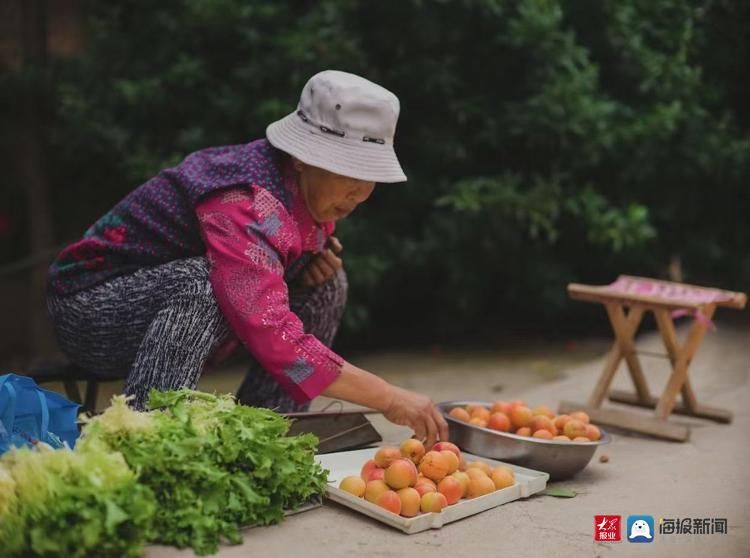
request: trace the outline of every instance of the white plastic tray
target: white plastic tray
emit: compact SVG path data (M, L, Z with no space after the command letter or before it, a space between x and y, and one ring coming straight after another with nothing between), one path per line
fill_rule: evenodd
M485 458L462 452L467 461L483 461L493 466L502 465L510 467L514 472L516 482L513 486L470 500L463 499L453 505L446 507L441 513L422 513L412 518L402 517L338 488L339 483L344 477L352 475L359 476L363 464L374 456L377 448L333 453L315 456L322 467L329 470L329 482L325 495L332 500L408 534L439 528L447 524L515 500L528 497L545 489L549 474Z

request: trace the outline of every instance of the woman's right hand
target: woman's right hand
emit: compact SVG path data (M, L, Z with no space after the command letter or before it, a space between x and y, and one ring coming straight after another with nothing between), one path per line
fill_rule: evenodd
M383 412L386 419L393 423L409 427L414 430L416 438L424 442L426 447L430 448L437 440L448 441L448 426L445 419L429 397L394 386L390 385L390 394L391 400Z
M438 440L448 441L448 424L430 398L395 386L372 374L345 361L337 378L323 391L323 395L336 399L340 399L375 409L382 412L387 420L414 430L416 437L430 447Z

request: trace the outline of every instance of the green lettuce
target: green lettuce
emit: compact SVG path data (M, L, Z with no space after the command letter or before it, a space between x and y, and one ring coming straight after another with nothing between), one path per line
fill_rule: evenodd
M326 472L313 460L318 439L312 435L286 437L290 422L272 411L236 404L231 395L220 396L187 390L151 393L148 414L130 410L123 397L115 397L110 408L87 424L77 447L84 451L88 448L104 449L121 453L127 463L137 473L139 482L150 489L157 498L159 512L154 517L148 533L150 541L182 547L190 546L199 554L215 553L222 539L235 544L241 542L241 526L273 524L284 518L284 512L322 495L326 484Z
M13 449L0 458L0 553L5 558L67 557L74 558L133 558L141 555L150 522L155 510L155 499L149 488L138 484L135 473L129 468L121 454L91 448L85 451L64 449L53 450L40 443L35 449Z

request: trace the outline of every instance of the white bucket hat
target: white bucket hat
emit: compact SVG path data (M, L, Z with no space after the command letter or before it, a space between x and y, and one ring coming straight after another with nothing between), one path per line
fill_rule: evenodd
M400 107L398 98L385 88L356 75L340 71L328 70L314 75L303 88L297 110L267 127L266 135L272 145L306 163L340 175L363 180L385 183L401 182L407 180L395 154L393 141Z

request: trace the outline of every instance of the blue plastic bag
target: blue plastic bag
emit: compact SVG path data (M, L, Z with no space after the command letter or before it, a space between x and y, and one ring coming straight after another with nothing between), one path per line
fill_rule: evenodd
M79 435L77 420L79 405L54 392L40 388L31 378L14 374L0 375L0 455L12 447L31 446L40 441L44 442L55 448L63 447L65 443L72 448Z

